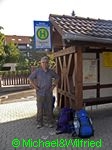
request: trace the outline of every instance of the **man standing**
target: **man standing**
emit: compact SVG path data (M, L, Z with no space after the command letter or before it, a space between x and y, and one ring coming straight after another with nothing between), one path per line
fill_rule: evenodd
M32 85L36 90L37 100L37 122L38 120L37 128L41 128L43 125L43 110L45 109L46 114L47 118L47 120L49 127L53 127L53 117L52 106L53 90L58 83L59 79L58 73L57 75L53 70L49 69L49 64L48 66L49 61L47 56L45 56L41 58L41 63L40 68L36 69L34 72L33 71L29 77L29 79Z

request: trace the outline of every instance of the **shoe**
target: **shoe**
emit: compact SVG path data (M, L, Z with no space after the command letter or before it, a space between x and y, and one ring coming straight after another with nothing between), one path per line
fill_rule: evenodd
M50 125L47 123L45 123L44 126L47 127Z
M42 128L42 126L43 125L39 124L38 123L37 128Z
M53 124L49 124L48 126L49 128L53 128L55 126Z

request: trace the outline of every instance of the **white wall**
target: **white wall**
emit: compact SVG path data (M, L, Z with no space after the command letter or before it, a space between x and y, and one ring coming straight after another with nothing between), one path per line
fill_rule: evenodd
M96 97L96 90L85 90L83 91L83 98L90 98L90 97ZM93 53L83 53L83 59L96 59L96 54ZM84 85L91 85L90 83L84 83ZM84 70L84 68L83 69ZM84 66L83 66L84 67ZM93 85L93 84L92 84Z

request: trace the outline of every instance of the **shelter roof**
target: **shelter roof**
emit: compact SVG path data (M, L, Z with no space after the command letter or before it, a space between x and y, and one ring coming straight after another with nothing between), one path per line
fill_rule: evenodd
M59 33L62 37L62 39L77 41L97 42L104 43L112 43L112 21L110 20L97 19L87 18L80 17L76 16L58 15L50 14L49 19L53 26Z

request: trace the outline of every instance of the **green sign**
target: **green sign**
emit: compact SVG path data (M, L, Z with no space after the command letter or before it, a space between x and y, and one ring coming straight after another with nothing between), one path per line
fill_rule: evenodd
M39 28L37 31L37 37L41 40L46 40L48 38L49 34L48 30L45 28Z

